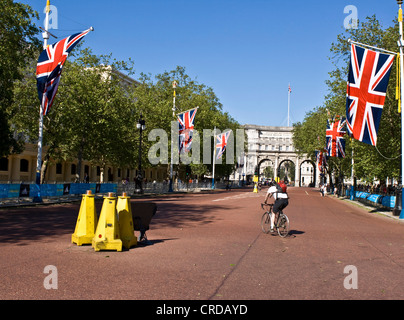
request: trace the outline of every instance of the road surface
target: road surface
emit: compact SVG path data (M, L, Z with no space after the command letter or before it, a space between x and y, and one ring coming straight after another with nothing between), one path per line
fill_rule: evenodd
M81 203L6 209L0 209L0 268L1 272L0 299L108 299L165 300L236 300L317 299L404 299L404 223L398 220L370 213L358 206L333 197L321 197L317 190L306 188L289 188L290 204L285 210L291 222L291 235L285 239L269 234L263 234L260 227L262 212L260 205L264 198L264 192L256 194L248 190L220 191L213 193L175 194L133 200L157 202L158 210L147 233L151 244L132 248L123 252L107 251L95 252L91 246L78 246L70 242ZM56 267L57 289L45 289L44 279L53 272L43 273L47 265ZM102 202L96 204L99 212Z

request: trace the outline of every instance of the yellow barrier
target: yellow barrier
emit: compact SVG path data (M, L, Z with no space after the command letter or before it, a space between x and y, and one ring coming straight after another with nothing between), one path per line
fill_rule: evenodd
M87 194L84 194L82 200L79 213L76 224L75 230L73 234L71 239L72 243L75 243L80 246L84 244L91 244L94 236L97 223L97 216L95 206L94 195L90 193L92 192L88 189Z
M116 206L117 198L113 196L110 192L106 198L105 196L98 224L96 230L95 235L92 240L92 245L95 251L106 250L111 250L122 251L122 242L120 238L120 232L118 223Z
M122 195L118 197L117 206L117 210L119 222L120 237L123 245L126 249L128 249L133 246L137 245L137 239L134 234L134 228L132 214L130 199L124 192Z

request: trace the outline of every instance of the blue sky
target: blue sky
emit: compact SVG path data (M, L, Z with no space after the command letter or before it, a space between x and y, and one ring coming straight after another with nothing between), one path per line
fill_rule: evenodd
M390 26L398 11L397 0L338 0L330 1L308 0L304 1L260 0L120 0L51 0L51 4L57 8L58 28L49 30L60 38L93 26L96 30L85 37L85 45L92 48L95 54L112 54L116 59L125 60L132 58L135 64L135 80L142 72L154 75L175 69L177 65L185 67L188 75L213 89L223 105L223 109L231 114L239 123L278 126L287 124L288 84L291 83L291 122L302 121L306 113L316 107L322 105L327 91L325 83L333 67L328 57L331 44L344 29L344 20L349 14L344 12L345 6L354 5L357 9L359 19L375 14L384 27ZM17 2L27 3L40 13L39 25L43 26L45 0L25 0Z

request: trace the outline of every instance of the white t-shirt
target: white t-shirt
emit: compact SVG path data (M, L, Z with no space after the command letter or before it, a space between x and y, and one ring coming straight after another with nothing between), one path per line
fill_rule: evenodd
M273 194L274 199L288 199L288 197L287 193L278 193L277 190L276 186L272 186L268 189L267 193Z

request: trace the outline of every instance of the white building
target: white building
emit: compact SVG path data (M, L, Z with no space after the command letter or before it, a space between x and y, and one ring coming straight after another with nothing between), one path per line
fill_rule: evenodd
M283 165L286 171L290 170L292 163L295 169L294 176L294 181L289 181L297 186L307 186L314 181L318 186L319 178L319 174L315 167L315 163L306 157L301 157L297 154L293 144L293 138L292 127L261 126L247 124L243 126L246 133L248 150L238 161L240 165L232 179L238 181L251 181L257 167L261 176L265 168L269 166L271 167L275 179L279 174L279 170ZM289 179L292 173L288 172Z

